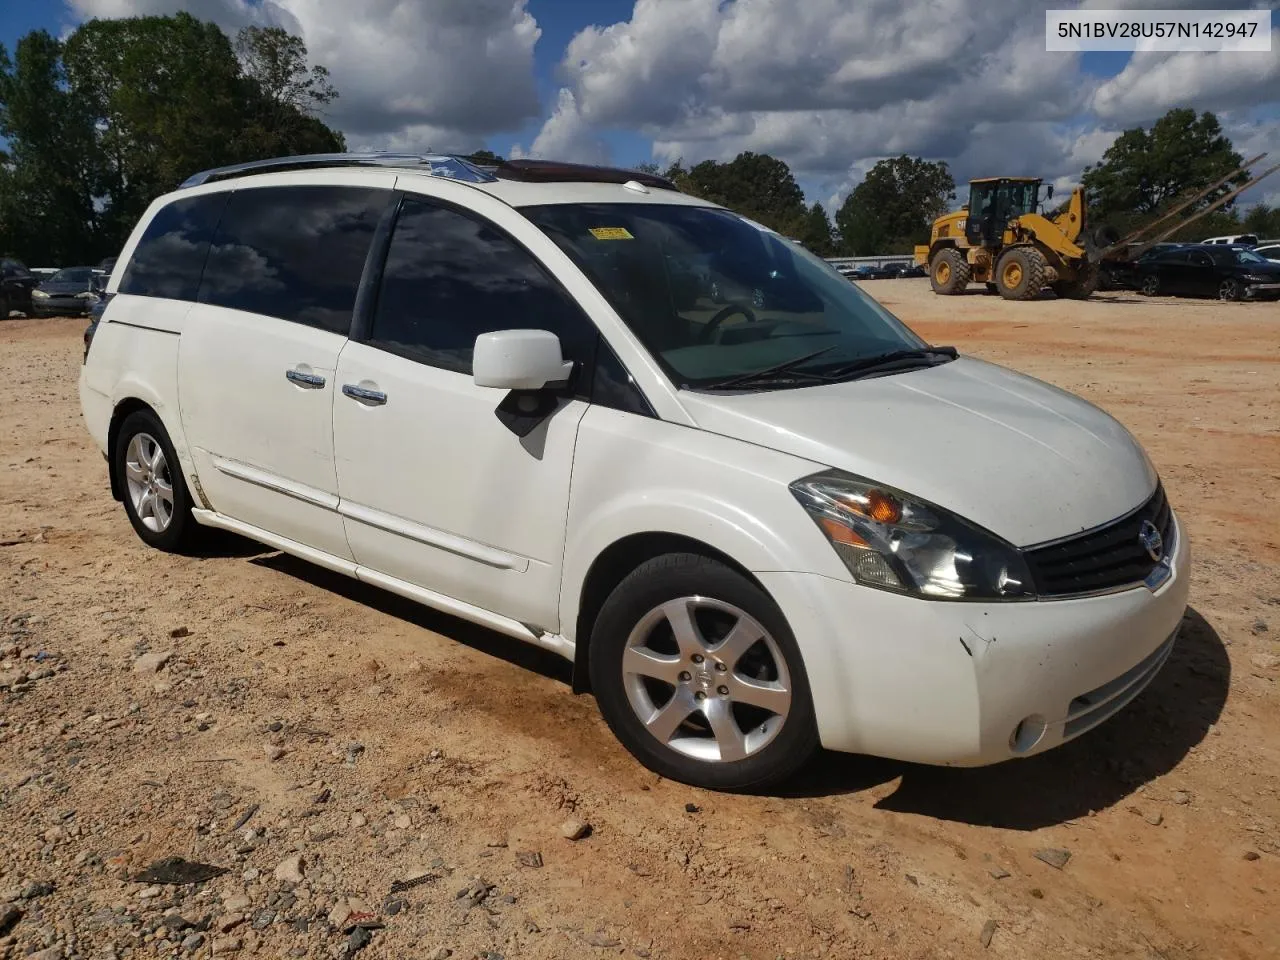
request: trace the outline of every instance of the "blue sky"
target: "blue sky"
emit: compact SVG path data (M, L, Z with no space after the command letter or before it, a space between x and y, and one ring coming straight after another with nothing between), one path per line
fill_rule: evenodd
M1280 38L1268 54L1047 53L1044 48L1044 9L1064 6L1239 7L1224 0L411 0L0 0L0 42L11 48L21 34L40 26L59 34L87 17L188 11L231 32L248 23L277 23L304 37L314 60L327 65L342 96L325 119L345 133L353 149L463 150L486 146L499 153L634 165L643 161L727 159L744 149L770 153L789 162L810 199L837 204L879 158L904 153L948 161L958 180L997 173L1042 176L1064 188L1125 128L1149 123L1175 105L1216 111L1242 154L1280 148ZM1280 204L1280 185L1252 197ZM1277 0L1247 0L1252 6L1277 6Z

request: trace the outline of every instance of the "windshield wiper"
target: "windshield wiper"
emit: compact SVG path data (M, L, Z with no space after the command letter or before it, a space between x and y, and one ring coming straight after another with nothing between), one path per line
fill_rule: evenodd
M811 360L828 353L837 348L835 344L800 356L766 368L733 376L723 380L701 385L702 389L720 390L748 384L766 382L784 378L780 375L787 374L793 377L802 377L817 382L829 382L832 378L828 375L795 369Z
M854 379L863 376L910 368L921 365L931 365L956 359L958 352L954 346L935 347L914 349L903 349L863 359L824 371L825 375L833 379Z

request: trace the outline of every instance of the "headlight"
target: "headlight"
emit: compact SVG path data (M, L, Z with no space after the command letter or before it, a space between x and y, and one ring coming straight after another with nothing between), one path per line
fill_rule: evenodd
M1254 275L1246 275L1242 277L1243 281L1251 283L1260 283L1267 282L1269 278L1264 276Z
M998 537L940 508L883 485L833 470L798 480L789 487L834 548L857 582L868 586L937 599L1035 599L1028 568L1018 550Z
M30 296L34 299L48 299L50 295L46 292L38 289L33 289Z

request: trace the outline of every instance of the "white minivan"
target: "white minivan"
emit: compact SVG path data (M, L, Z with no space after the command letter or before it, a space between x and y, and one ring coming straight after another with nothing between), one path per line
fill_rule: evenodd
M640 761L664 776L717 789L756 789L792 774L820 746L932 764L981 765L1045 751L1103 722L1139 694L1169 657L1188 597L1189 547L1150 461L1124 426L1085 401L1027 376L929 344L821 260L762 226L641 173L527 160L480 168L453 157L331 155L271 161L200 174L150 206L123 251L88 343L80 390L87 428L108 459L111 488L142 540L163 550L184 550L202 526L222 528L555 652L573 661L575 690L592 690L611 729Z

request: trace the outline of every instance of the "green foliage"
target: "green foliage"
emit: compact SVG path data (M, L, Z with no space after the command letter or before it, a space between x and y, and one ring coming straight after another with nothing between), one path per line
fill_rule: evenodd
M904 156L878 161L846 199L835 217L843 252L852 256L910 253L914 244L927 242L933 220L947 209L948 202L955 199L955 182L945 162L933 162Z
M705 161L687 169L680 160L676 161L663 174L683 191L720 204L783 234L794 237L807 213L803 193L786 163L769 155L744 152L728 163Z
M823 257L833 257L836 252L831 221L822 205L816 202L804 216L795 237L811 252Z
M481 149L467 156L465 159L480 165L496 165L504 162L504 158L487 149Z
M1197 116L1193 109L1172 109L1148 130L1139 127L1124 131L1106 152L1101 163L1086 168L1082 180L1094 222L1144 219L1207 187L1241 165L1242 159L1223 132L1216 116L1208 111ZM1225 185L1204 200L1201 207L1230 191ZM1243 183L1246 179L1242 174L1234 182Z
M1241 228L1238 232L1251 233L1263 240L1268 239L1280 239L1280 207L1270 207L1264 204L1259 204L1251 208L1241 221Z
M7 138L8 153L0 157L0 251L44 264L84 262L96 253L95 230L97 216L91 187L100 168L94 150L93 115L83 97L66 85L58 41L45 31L35 31L18 41L13 60L0 44L0 137Z
M337 96L322 68L307 68L303 42L277 29L241 33L242 60L220 28L181 12L175 16L86 21L62 43L40 30L20 39L14 59L0 46L0 133L8 142L9 158L0 165L0 247L33 264L89 263L118 252L136 221L152 200L198 170L278 155L342 150L344 140L311 113Z

